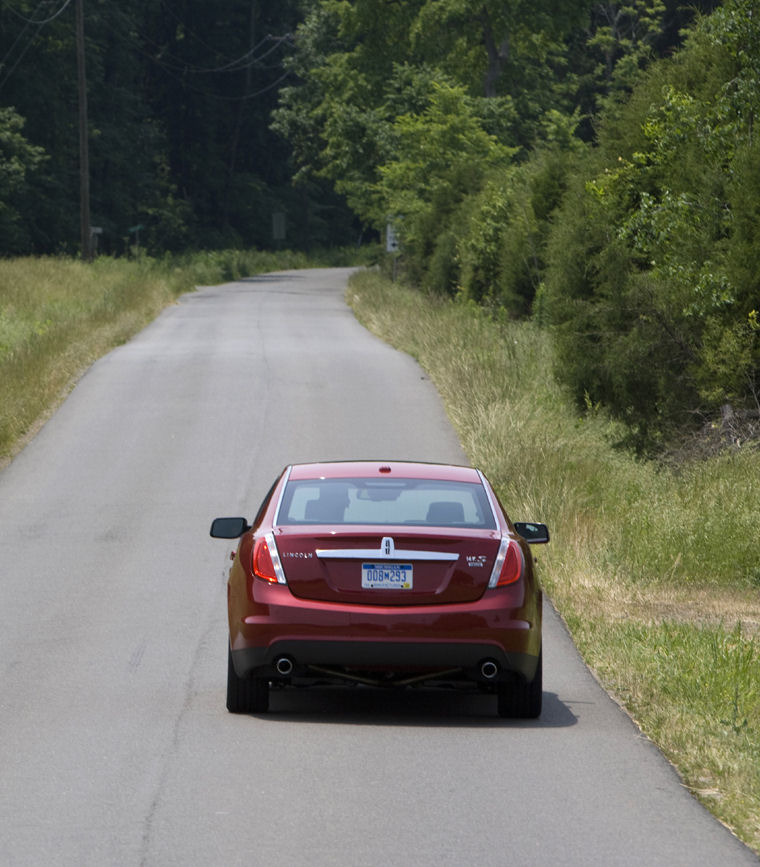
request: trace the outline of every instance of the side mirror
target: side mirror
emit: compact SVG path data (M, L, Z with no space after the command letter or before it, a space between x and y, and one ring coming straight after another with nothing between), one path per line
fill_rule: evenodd
M548 543L550 539L549 531L546 525L541 523L514 522L514 528L519 535L531 544L537 544Z
M251 529L246 519L241 517L224 517L214 519L211 525L210 534L213 538L233 539L238 538L244 533Z

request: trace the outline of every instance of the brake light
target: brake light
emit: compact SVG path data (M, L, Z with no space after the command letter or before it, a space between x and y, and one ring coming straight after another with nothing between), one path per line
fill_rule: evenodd
M521 548L514 539L502 538L497 556L489 582L489 588L493 588L513 584L522 576L524 565L524 560Z
M287 583L277 549L273 534L269 533L256 539L253 550L252 559L253 572L257 577L270 583Z

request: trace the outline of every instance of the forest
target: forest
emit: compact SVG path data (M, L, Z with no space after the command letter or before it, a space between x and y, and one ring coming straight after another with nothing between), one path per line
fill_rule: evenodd
M353 241L354 219L326 182L292 187L288 144L269 128L281 86L292 76L284 66L294 49L295 32L304 11L296 1L224 0L218 3L87 0L4 0L0 6L0 253L4 255L76 253L80 248L80 95L75 7L81 7L88 137L91 224L98 229L98 252L121 256L137 244L152 253L230 247L272 247L281 240L294 247L325 246ZM287 215L284 238L272 238L274 214Z
M75 255L80 251L82 77L86 75L89 204L99 252L114 256L223 248L309 248L375 242L391 227L400 244L396 264L404 278L427 292L484 307L498 317L531 318L554 334L558 377L584 412L606 411L621 424L621 443L644 455L661 454L705 431L735 445L757 438L760 425L760 147L753 125L760 103L760 4L755 0L629 0L622 2L523 0L229 0L212 4L183 0L118 4L104 0L8 0L0 6L0 251L1 255Z

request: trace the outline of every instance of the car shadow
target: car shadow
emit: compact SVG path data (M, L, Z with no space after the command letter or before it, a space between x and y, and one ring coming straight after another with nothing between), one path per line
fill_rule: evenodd
M579 719L555 693L544 692L542 715L535 720L503 719L496 716L496 695L489 694L420 688L403 690L381 689L360 686L354 687L319 687L272 689L270 693L270 708L267 714L255 715L262 719L307 723L377 726L459 727L488 728L518 727L523 728L562 728L575 725Z

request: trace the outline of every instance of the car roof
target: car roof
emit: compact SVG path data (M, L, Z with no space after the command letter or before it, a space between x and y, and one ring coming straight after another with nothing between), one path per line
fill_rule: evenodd
M481 483L480 473L472 467L445 464L405 461L333 461L329 462L295 464L291 466L289 480L305 480L327 478L341 479L352 478L406 478Z

